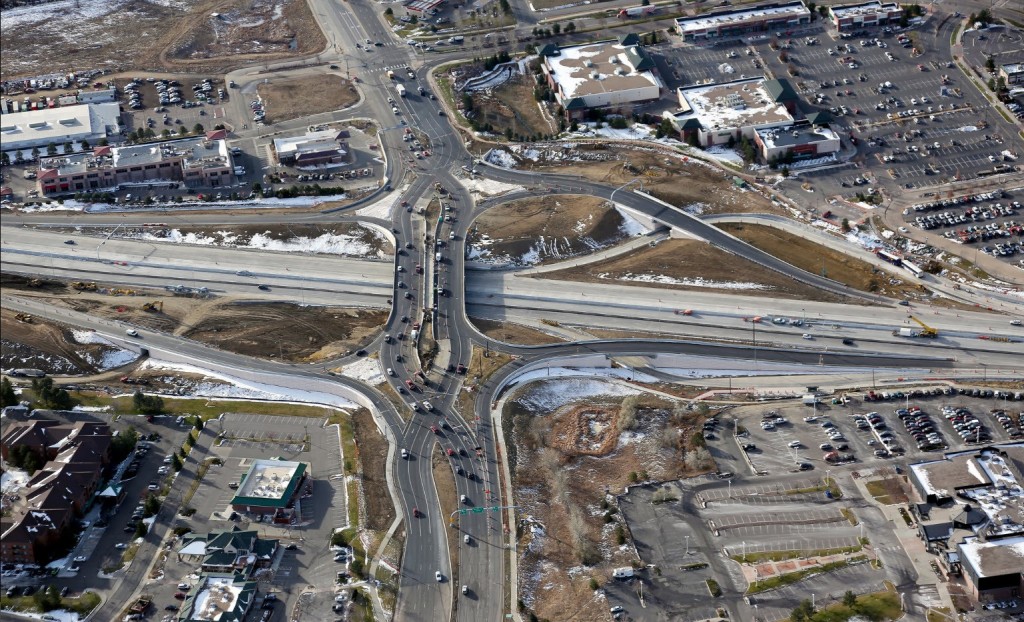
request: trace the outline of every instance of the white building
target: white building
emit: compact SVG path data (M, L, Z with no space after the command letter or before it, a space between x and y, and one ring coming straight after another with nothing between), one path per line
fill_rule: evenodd
M680 108L675 111L669 111L663 114L681 134L685 140L695 140L698 145L705 147L724 144L744 138L754 141L757 130L781 128L793 125L795 119L792 115L797 103L797 95L785 79L767 80L763 76L718 84L683 87L677 89Z
M767 162L774 159L779 160L784 159L789 156L796 160L814 158L838 152L840 148L840 137L828 127L804 125L779 128L765 128L756 130L754 140L760 152L761 157Z
M654 62L639 44L635 35L628 35L619 42L606 42L561 48L552 44L542 48L543 70L558 102L570 117L581 117L587 109L599 108L628 109L638 103L657 100L662 92L663 84L656 72Z
M50 144L61 145L66 142L77 143L84 140L94 143L108 135L120 132L120 111L117 103L101 103L95 104L50 108L38 110L4 114L0 115L0 143L3 151L7 152L37 148L44 148Z
M274 151L279 164L294 166L334 165L348 163L349 150L347 140L350 136L347 130L327 129L309 132L299 136L280 138L273 141Z
M787 36L791 30L810 24L811 13L801 0L791 2L776 3L724 10L677 18L675 22L676 32L686 41L696 41L738 38L752 33L765 32L779 32Z
M831 6L828 10L831 22L839 31L851 30L900 22L899 21L903 14L903 8L896 2L883 2L879 0L872 1L856 4Z

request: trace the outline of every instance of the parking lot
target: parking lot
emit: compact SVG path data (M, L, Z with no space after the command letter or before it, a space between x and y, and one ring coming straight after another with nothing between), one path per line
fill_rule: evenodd
M742 427L736 439L728 435L707 442L712 451L745 458L749 465L739 461L738 472L764 475L820 469L837 469L845 463L859 468L892 461L913 462L931 457L944 451L953 451L993 442L1004 442L1024 438L1024 429L1013 392L998 397L992 390L990 397L962 395L952 390L930 389L926 396L923 390L887 393L877 392L878 400L864 401L852 397L848 404L827 404L747 407L732 412Z
M912 226L927 230L932 230L946 238L962 244L966 247L1014 263L1019 263L1022 250L1020 241L1024 228L1024 223L1018 220L1022 204L1020 200L1021 192L995 191L939 198L913 205L905 211L906 220Z
M228 88L222 80L189 78L183 77L179 79L144 77L140 76L131 80L115 80L126 114L128 131L150 128L158 136L166 129L176 135L182 127L190 132L197 123L209 130L220 123L235 127L237 120L226 119L227 102L232 90Z

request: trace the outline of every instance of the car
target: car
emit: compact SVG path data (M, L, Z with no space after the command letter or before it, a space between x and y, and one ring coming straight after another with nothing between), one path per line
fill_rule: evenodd
M77 556L72 560L75 562L84 562L88 559L84 556Z
M179 610L179 607L176 605L170 604L172 605L168 605L163 608L167 611L171 611L175 612Z
M335 70L339 69L339 66L335 64L331 64L329 67L330 69Z
M421 512L417 509L419 508L413 508L413 516L414 518L418 518L421 517Z
M156 491L159 487L158 483L156 482L152 482L147 486L148 490L152 491Z
M850 346L854 345L854 341L853 340L848 338L844 338L841 343L844 345Z
M298 545L294 543L290 543L284 548L287 550L296 550L298 549Z
M1020 319L1014 319L1009 323L1013 326L1021 326L1022 324L1022 320Z
M443 109L439 109L438 112L438 116L442 116L443 117L447 115Z
M133 337L138 337L139 333L135 330L133 329L129 329L125 331L126 335Z
M802 336L803 339L808 340L812 340L814 336L809 333L804 333Z
M798 465L798 467L800 471L805 471L812 470L815 468L814 467L811 463L803 462Z
M434 410L432 404L428 401L424 400L422 404L425 410L430 411Z
M65 586L61 588L60 592L60 596L62 597L66 597L70 590L69 586Z
M64 241L64 244L69 245L75 245L76 243L74 240L70 239Z
M466 534L465 536L464 534L464 542L465 544L469 544L471 543L471 539L470 535Z
M178 600L183 600L186 598L186 594L183 592L179 592L174 593L174 598Z
M617 605L610 608L610 613L615 614L623 612L624 610L622 606Z
M356 351L356 355L359 356L365 356L367 355L367 351L364 349L360 349Z
M460 497L460 502L463 504L467 505L469 504L469 500L467 496L467 495L462 494Z
M798 448L802 446L802 444L799 440L795 440L788 443L788 447L793 448Z
M443 577L442 573L438 570L436 571L435 572L435 577L436 581L440 582L443 581Z
M259 290L264 291L269 291L270 289L271 288L267 285L265 284L261 284L257 286Z
M409 453L406 448L402 448L401 451L401 456L404 460L409 458Z

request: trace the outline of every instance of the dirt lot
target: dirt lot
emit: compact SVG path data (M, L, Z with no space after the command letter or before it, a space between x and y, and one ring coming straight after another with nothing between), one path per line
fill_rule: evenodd
M534 383L520 390L506 406L505 420L518 516L521 586L519 596L530 611L542 619L559 620L601 619L607 616L607 601L595 594L588 583L591 577L603 582L615 566L628 565L634 558L612 496L606 495L636 481L673 479L714 468L707 450L692 450L690 439L701 423L701 416L657 398L642 396L608 396L566 397L557 404L536 397L537 386L545 383ZM555 381L541 391L551 394L570 393L574 390Z
M512 344L527 345L539 345L557 343L562 343L566 340L561 338L524 325L510 322L504 322L472 317L470 319L477 329L490 338Z
M760 225L738 224L722 224L721 229L797 267L816 274L821 274L859 290L895 297L917 296L928 293L926 289L912 281L898 279L876 269L868 263L781 230Z
M546 262L584 254L612 244L627 237L622 215L601 198L581 195L552 195L519 200L501 204L484 212L474 223L473 232L467 236L467 242L479 251L479 259L538 265Z
M558 128L557 123L542 113L534 96L534 82L530 76L519 75L500 86L489 91L480 91L473 94L474 109L478 115L472 120L480 127L490 124L492 132L504 135L507 129L511 129L513 135L525 137L551 135L557 133Z
M359 98L358 92L351 82L338 75L325 76L318 75L286 80L282 79L259 84L257 91L265 103L267 115L276 122L298 118L320 113L344 109L356 103Z
M772 204L770 200L753 190L736 188L731 181L731 175L703 164L694 163L681 153L668 154L660 151L627 148L617 145L613 148L604 143L586 143L567 149L560 145L556 147L538 148L540 155L535 163L530 160L523 160L522 165L534 170L565 174L570 167L572 174L613 185L620 185L639 177L644 191L673 205L684 206L692 214L753 213L789 214L784 210Z
M0 341L0 369L25 368L38 369L50 374L73 375L98 373L109 367L102 364L106 353L116 349L98 344L80 344L73 338L70 328L35 317L27 317L5 308L0 310L0 333L3 337Z
M389 528L395 517L396 513L392 504L385 477L385 465L387 458L387 441L379 432L368 409L362 408L354 413L352 423L358 454L358 459L362 467L362 495L365 505L365 527L372 530L383 532Z
M204 299L169 295L163 290L144 291L109 289L95 283L96 291L84 291L56 281L44 281L41 287L29 287L25 278L4 274L3 287L18 291L21 296L48 300L52 304L103 317L113 318L152 329L186 336L232 352L267 358L279 358L299 362L313 362L341 355L368 343L379 330L387 316L387 311L340 307L312 307L281 303L255 303L230 297ZM153 310L145 311L143 305L152 302L158 306ZM111 295L119 290L123 295Z
M2 31L5 53L0 61L0 75L4 79L98 69L114 72L125 70L171 71L184 70L199 72L222 73L229 68L293 56L304 56L324 48L326 41L316 24L306 2L299 0L201 0L193 4L174 0L158 3L138 2L131 0L112 0L99 3L83 3L82 8L66 3L22 7L4 12Z
M739 293L746 295L764 294L776 297L826 301L837 301L841 298L800 283L748 261L734 256L703 242L694 240L665 240L653 248L648 247L636 252L587 265L575 267L546 274L546 278L605 283L615 279L624 284L634 284L639 286ZM746 285L737 290L737 283Z

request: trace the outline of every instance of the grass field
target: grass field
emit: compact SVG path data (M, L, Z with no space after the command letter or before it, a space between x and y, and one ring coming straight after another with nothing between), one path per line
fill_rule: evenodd
M473 94L474 110L478 111L478 116L473 120L479 125L490 124L495 134L504 135L506 129L510 129L513 135L530 136L540 136L557 133L558 127L542 113L534 96L534 84L531 77L520 75L500 86L485 92L477 92Z
M359 95L355 87L340 75L332 73L328 75L313 75L300 78L272 80L258 85L257 92L264 100L268 117L276 122L344 109L353 105L359 100Z
M812 622L845 622L855 617L879 622L899 619L904 616L900 606L899 595L894 591L887 590L880 592L858 596L853 606L849 607L841 603L837 603L818 610L807 621Z

